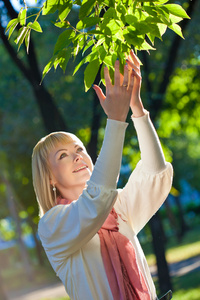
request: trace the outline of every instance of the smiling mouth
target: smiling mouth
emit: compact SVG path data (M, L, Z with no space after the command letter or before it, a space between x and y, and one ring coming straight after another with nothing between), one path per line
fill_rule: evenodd
M77 168L77 169L72 172L74 173L75 172L79 172L79 171L89 168L87 166L83 166L79 168Z

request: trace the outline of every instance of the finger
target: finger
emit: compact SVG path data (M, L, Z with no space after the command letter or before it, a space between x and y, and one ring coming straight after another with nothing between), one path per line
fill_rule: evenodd
M122 86L126 87L127 88L129 81L129 71L127 63L124 67L124 78Z
M138 73L133 67L132 71L135 77L139 80L143 79L142 78L140 74L138 74Z
M128 89L129 92L131 93L133 89L135 78L136 77L134 69L133 69L131 73L130 78Z
M140 68L139 68L135 65L130 57L126 59L127 64L131 67L132 70L134 68L140 75Z
M123 81L124 77L120 72L120 87L123 83Z
M135 65L136 66L139 68L140 66L140 62L138 58L135 54L133 50L131 50L130 53L131 59L132 57L133 62Z
M106 89L112 85L110 77L108 68L106 67L108 66L105 66L104 71L104 76L106 87Z
M114 84L120 86L120 74L119 67L120 63L118 59L117 59L115 63L115 67L114 80Z
M99 98L99 99L101 106L106 97L105 96L102 90L99 86L95 85L92 86L96 93L98 98Z

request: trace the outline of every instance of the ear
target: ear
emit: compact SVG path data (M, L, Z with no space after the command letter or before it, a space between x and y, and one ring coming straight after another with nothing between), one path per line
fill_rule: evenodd
M50 186L51 184L52 186L56 184L56 182L53 176L51 174L49 177Z

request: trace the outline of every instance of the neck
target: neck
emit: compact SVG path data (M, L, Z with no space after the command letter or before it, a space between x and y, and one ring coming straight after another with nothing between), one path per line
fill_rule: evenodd
M74 187L69 189L63 188L59 188L59 192L60 192L62 198L66 199L71 202L72 201L77 200L82 193L85 187L86 187L85 183L83 186Z

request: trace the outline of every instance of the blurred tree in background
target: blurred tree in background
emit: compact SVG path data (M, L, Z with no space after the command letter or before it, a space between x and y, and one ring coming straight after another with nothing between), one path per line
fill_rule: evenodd
M31 157L32 149L38 140L48 132L58 130L66 130L77 134L87 146L94 161L103 138L105 121L97 99L92 91L84 92L83 77L84 76L82 67L77 74L72 77L73 70L76 64L70 60L64 75L59 69L55 72L50 71L40 86L42 70L51 57L58 34L59 29L52 25L50 15L40 20L44 34L33 33L28 56L23 48L18 53L12 38L9 42L4 30L10 18L15 18L16 14L10 1L0 1L1 17L0 65L1 69L0 94L0 155L1 161L0 180L0 217L5 218L10 214L6 199L6 187L5 179L11 185L15 195L16 208L21 220L27 221L37 241L36 235L38 218L38 210L32 186L31 171ZM179 24L184 30L185 42L171 31L167 31L163 38L163 42L156 40L155 45L158 50L152 51L150 56L145 52L138 53L143 65L143 76L142 97L145 107L151 112L151 116L161 139L167 160L172 161L175 172L174 187L181 192L180 184L183 179L190 183L192 187L199 189L198 171L200 166L199 115L200 106L199 91L200 40L198 12L200 8L198 1L180 1L192 19L188 23L184 20ZM167 268L166 261L163 255L165 247L162 238L161 224L159 219L156 215L155 219L151 225L156 251L164 250L157 254L158 271L160 280L160 292L165 292L171 285L169 277L167 283L166 276ZM123 161L125 165L129 164L134 168L139 159L139 154L136 139L133 135L131 126L129 126L126 136ZM69 20L71 24L77 19L78 13L75 8ZM36 243L38 260L42 263L40 244ZM119 179L121 184L126 181L127 173Z

